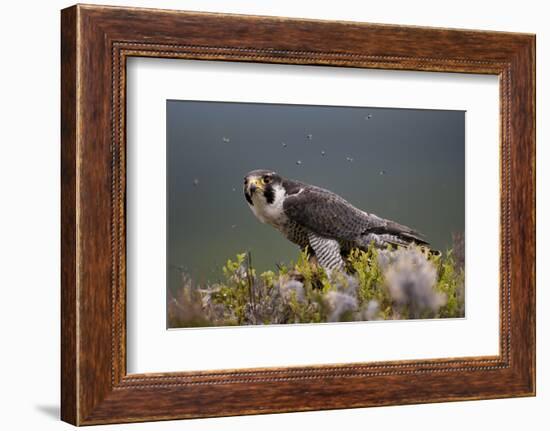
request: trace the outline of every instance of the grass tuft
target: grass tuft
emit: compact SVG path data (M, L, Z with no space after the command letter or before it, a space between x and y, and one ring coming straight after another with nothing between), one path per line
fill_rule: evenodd
M276 269L257 274L252 265L251 253L239 253L234 260L229 259L223 267L223 278L220 282L205 286L197 286L185 273L181 274L181 285L176 294L168 299L168 327L190 327L335 322L350 321L464 317L464 267L462 254L450 250L442 255L435 255L419 247L412 245L405 248L380 250L371 245L365 252L354 248L346 259L346 272L334 272L329 275L311 258L307 250L301 253L294 264L278 265Z

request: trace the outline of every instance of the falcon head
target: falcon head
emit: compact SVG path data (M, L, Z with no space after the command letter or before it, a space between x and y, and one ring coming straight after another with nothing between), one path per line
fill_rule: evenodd
M283 202L286 195L286 191L283 183L284 179L280 175L273 171L269 170L254 170L247 174L244 179L244 194L249 206L258 219L265 223L278 224L284 216L283 209Z
M282 177L273 171L265 170L254 170L247 174L244 179L244 192L247 202L252 206L257 205L261 206L272 205L275 203L277 192L283 191L284 193L283 181Z

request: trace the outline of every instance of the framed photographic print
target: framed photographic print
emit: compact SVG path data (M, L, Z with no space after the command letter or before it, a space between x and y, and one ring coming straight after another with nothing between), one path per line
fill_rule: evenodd
M526 396L535 395L535 53L534 35L157 10L77 5L62 11L62 420L80 425Z
M382 320L410 318L464 318L464 266L465 182L464 111L460 111L168 100L166 107L167 218L168 328ZM301 181L307 180L337 190L364 208L375 208L420 227L427 237L409 227L360 210L334 192ZM274 227L283 237L277 237L261 223ZM302 180L291 180L280 172Z

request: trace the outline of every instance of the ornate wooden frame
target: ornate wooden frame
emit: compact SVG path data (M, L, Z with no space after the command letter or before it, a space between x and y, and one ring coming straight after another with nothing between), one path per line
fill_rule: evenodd
M263 17L78 5L62 11L61 41L62 55L61 119L62 123L62 340L61 419L76 425L374 406L535 395L535 35ZM125 136L126 58L136 56L351 67L492 74L500 76L501 166L500 355L492 357L467 357L409 361L278 368L127 375L125 343Z

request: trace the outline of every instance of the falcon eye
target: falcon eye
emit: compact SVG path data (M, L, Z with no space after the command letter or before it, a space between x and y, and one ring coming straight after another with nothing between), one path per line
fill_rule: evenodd
M267 176L265 176L262 178L262 182L265 184L269 184L271 181L271 177Z

